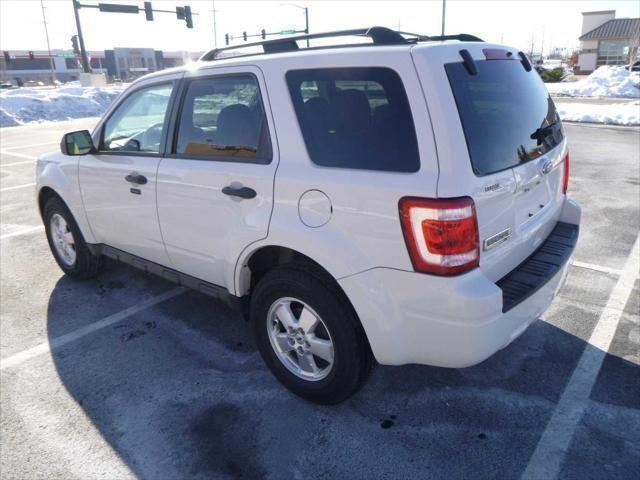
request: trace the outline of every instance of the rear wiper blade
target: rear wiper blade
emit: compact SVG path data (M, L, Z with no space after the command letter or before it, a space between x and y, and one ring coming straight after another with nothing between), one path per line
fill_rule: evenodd
M561 126L558 122L553 122L547 126L538 128L531 134L530 138L538 141L538 144L540 144L544 138L554 133L555 130Z

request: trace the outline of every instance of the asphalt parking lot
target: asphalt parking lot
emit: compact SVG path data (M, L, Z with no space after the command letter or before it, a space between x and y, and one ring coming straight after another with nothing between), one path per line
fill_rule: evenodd
M121 265L111 264L99 278L81 284L64 277L50 254L34 199L34 157L56 148L63 132L92 126L93 119L0 130L0 296L0 369L1 475L3 479L46 479L319 478L350 479L405 478L572 478L579 479L636 478L640 469L640 296L638 275L640 216L640 134L638 129L566 125L571 152L571 194L584 207L581 236L567 285L544 316L510 346L476 367L457 370L420 366L376 367L365 389L340 406L322 407L304 402L286 391L268 372L254 346L247 324L218 302Z

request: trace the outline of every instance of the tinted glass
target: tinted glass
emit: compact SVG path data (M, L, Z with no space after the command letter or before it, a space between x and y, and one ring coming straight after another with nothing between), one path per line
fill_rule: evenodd
M536 71L527 72L518 60L487 60L476 62L478 75L470 75L462 63L446 64L445 69L452 88L464 131L473 168L477 175L485 175L513 167L541 156L559 144L563 138L563 132L555 106Z
M101 150L108 151L139 152L159 153L164 127L165 118L171 94L173 88L172 84L164 84L141 89L131 94L123 100L107 121L104 127Z
M240 161L254 161L265 163L271 160L271 151L265 117L258 83L253 75L239 75L193 80L188 85L181 112L177 138L176 153L191 157L213 158Z
M400 77L393 70L386 68L337 68L289 71L286 76L290 92L308 152L312 161L320 166L404 172L416 172L420 166L416 136L408 100Z

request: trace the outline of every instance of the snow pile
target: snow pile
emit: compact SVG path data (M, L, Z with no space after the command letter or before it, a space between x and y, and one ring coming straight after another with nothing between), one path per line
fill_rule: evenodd
M576 82L547 83L546 85L550 93L558 95L575 96L604 97L619 97L640 98L640 72L631 72L621 66L602 66L585 78Z
M617 125L640 125L640 101L625 103L594 104L578 103L567 103L557 102L556 107L560 116L563 121L598 123Z
M79 118L100 116L126 86L118 85L107 87L90 87L68 86L56 89L45 89L23 88L1 91L0 96L0 127L14 126L37 122L69 120Z

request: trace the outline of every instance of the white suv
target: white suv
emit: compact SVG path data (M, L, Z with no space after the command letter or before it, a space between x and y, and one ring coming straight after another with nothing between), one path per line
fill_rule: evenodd
M256 44L265 51L221 59L221 50L208 51L196 64L152 74L135 81L108 110L91 135L88 131L68 133L61 142L61 151L38 159L37 178L38 201L53 255L65 274L82 279L97 275L105 255L233 303L250 317L260 352L275 376L296 394L319 403L336 403L349 397L365 382L374 360L387 366L414 363L457 368L477 364L510 343L544 312L563 284L578 235L580 207L566 196L570 161L564 132L551 97L525 55L511 48L487 44L469 35L426 37L377 28L305 36ZM298 40L354 34L373 42L299 49Z

